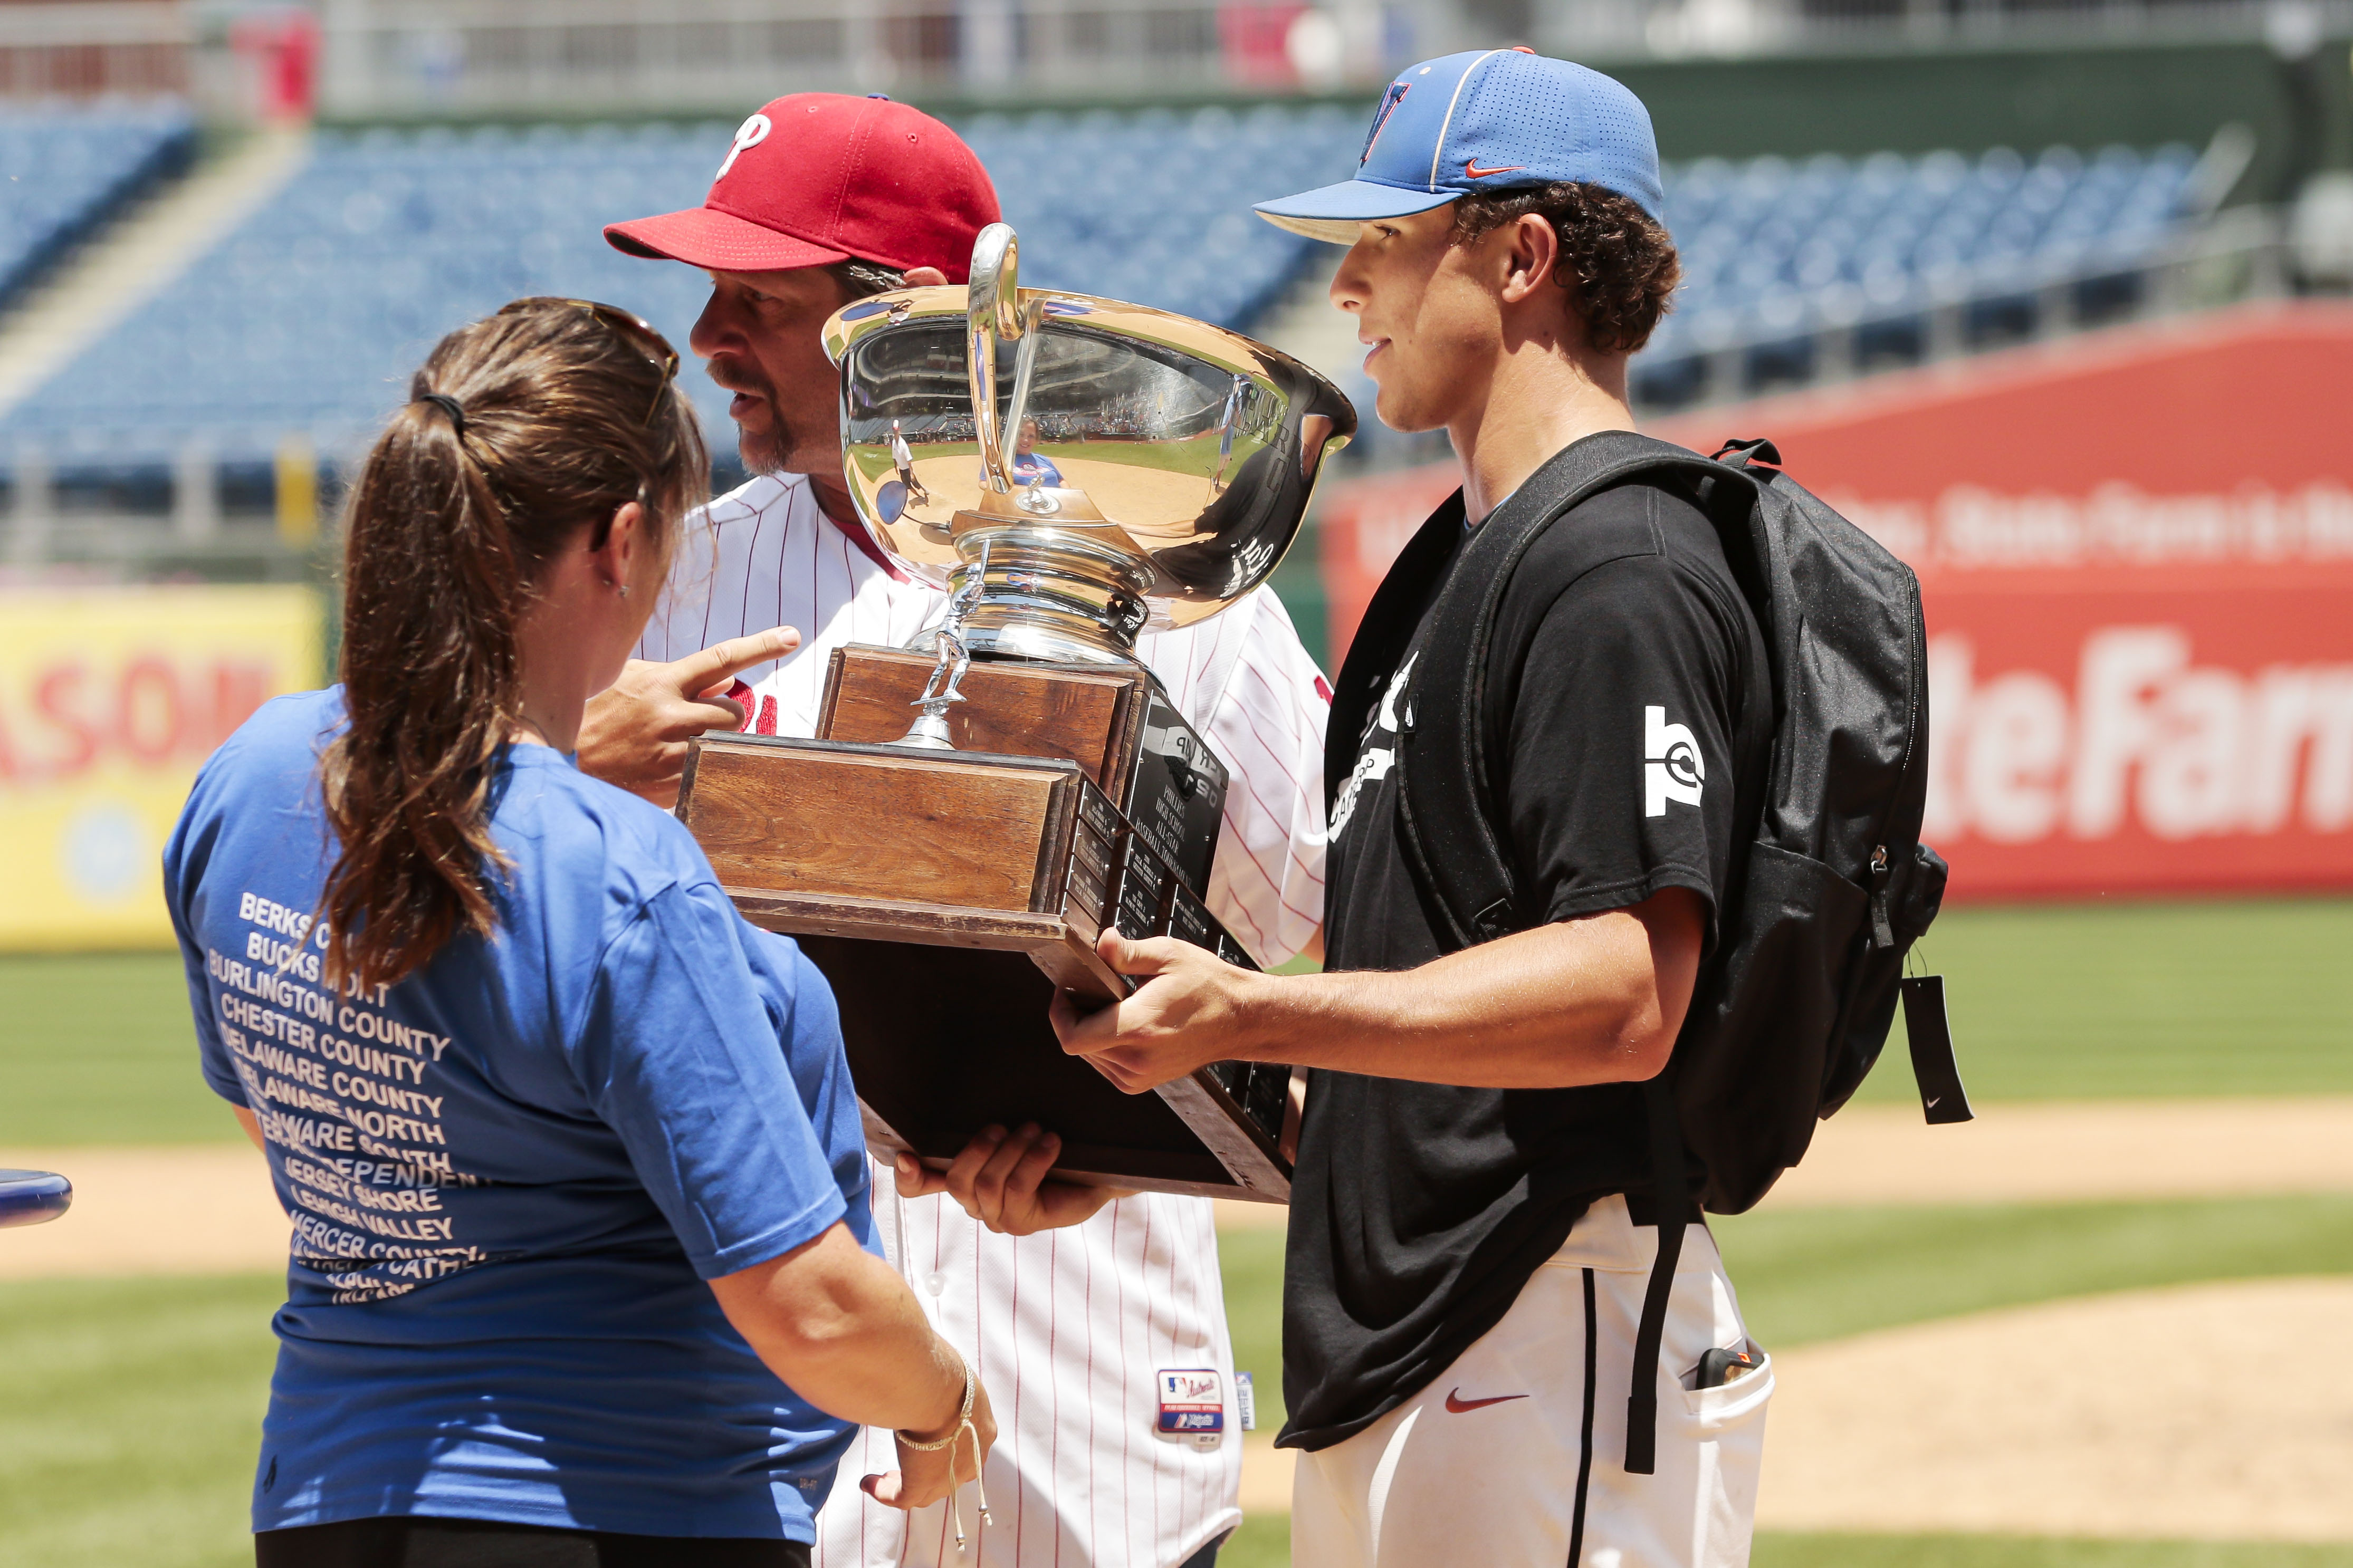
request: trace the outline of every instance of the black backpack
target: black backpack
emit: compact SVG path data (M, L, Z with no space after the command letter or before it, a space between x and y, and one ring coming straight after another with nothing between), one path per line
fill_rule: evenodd
M1902 988L1923 1101L1932 1123L1970 1119L1944 1024L1940 979L1904 980L1905 955L1938 912L1947 868L1918 837L1926 797L1926 646L1916 576L1901 561L1783 474L1769 442L1736 442L1715 458L1627 431L1584 437L1548 461L1471 534L1431 614L1395 758L1403 848L1451 951L1525 927L1482 735L1488 647L1505 585L1528 547L1571 507L1607 488L1637 481L1677 492L1709 514L1765 637L1775 710L1767 786L1668 1069L1644 1086L1661 1241L1637 1336L1626 1468L1632 1474L1654 1469L1656 1369L1669 1290L1694 1200L1716 1214L1746 1211L1805 1153L1815 1123L1844 1105L1880 1056ZM1460 537L1460 512L1448 507L1416 534L1368 607L1335 694L1327 745L1327 782L1347 777L1363 722Z

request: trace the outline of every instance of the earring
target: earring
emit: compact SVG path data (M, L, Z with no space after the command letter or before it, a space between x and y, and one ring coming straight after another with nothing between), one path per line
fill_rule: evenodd
M618 585L618 596L625 600L629 596L631 589L629 584L625 584Z

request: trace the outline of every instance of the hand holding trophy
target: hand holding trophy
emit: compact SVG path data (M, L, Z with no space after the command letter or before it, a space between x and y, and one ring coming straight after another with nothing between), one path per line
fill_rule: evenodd
M1206 620L1261 584L1296 536L1323 460L1355 433L1355 410L1328 381L1284 354L1210 324L1120 301L1018 287L1017 237L1001 223L978 237L969 285L898 289L847 305L827 323L826 347L841 370L846 479L863 519L902 568L952 593L947 616L911 650L851 646L833 654L816 741L733 735L698 742L678 807L747 919L795 936L833 984L871 1146L943 1167L984 1127L1038 1123L1062 1135L1056 1178L1113 1186L1286 1200L1287 1068L1219 1062L1149 1095L1127 1097L1058 1046L1047 1016L1057 986L1096 1005L1129 989L1094 952L1102 930L1185 940L1248 967L1250 958L1205 906L1229 773L1134 655L1139 632Z

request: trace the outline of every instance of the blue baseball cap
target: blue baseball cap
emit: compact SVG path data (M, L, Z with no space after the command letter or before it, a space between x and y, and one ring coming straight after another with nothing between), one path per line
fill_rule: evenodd
M1353 245L1362 222L1428 211L1470 194L1560 182L1594 184L1628 197L1656 219L1663 198L1651 119L1641 100L1623 85L1592 69L1519 47L1459 53L1409 67L1389 85L1375 115L1354 179L1255 205L1254 211L1279 226L1316 239Z

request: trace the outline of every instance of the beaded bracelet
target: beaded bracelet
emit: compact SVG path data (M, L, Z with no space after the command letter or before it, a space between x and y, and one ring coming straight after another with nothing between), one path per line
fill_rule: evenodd
M993 1523L982 1475L984 1456L971 1418L978 1385L970 1363L959 1354L965 1380L961 1407L947 1436L934 1441L918 1441L902 1429L893 1433L900 1446L912 1452L949 1451L951 1515L958 1551L964 1550L966 1539L961 1518L960 1500L955 1469L955 1447L965 1435L970 1434L976 1455L976 1479L979 1521L984 1524Z

